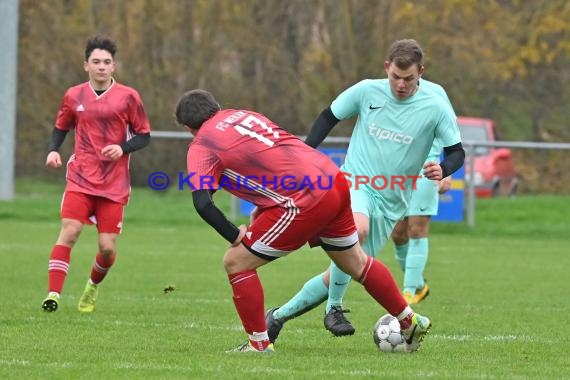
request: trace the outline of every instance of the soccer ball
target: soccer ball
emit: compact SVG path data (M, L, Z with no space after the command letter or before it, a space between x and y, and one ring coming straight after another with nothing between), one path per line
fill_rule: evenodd
M406 352L406 344L397 319L393 315L387 314L383 316L376 322L373 333L373 337L376 347L382 352Z

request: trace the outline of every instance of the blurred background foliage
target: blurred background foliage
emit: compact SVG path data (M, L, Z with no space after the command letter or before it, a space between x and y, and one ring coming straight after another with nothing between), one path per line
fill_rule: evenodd
M48 179L63 178L63 171L47 171L44 166L47 143L62 96L68 87L87 80L83 67L85 40L96 32L108 33L118 44L116 79L139 90L154 130L183 130L174 122L173 108L179 96L186 90L198 87L212 91L224 107L256 109L296 134L305 135L315 118L343 89L364 78L384 78L383 64L390 44L399 38L416 38L425 49L426 78L442 84L448 92L457 114L496 119L502 140L570 141L570 70L570 3L566 0L531 1L515 0L435 0L418 2L389 0L126 0L20 0L18 76L17 157L16 176ZM150 146L137 154L132 160L134 184L144 183L149 173L159 170L172 173L184 171L187 141L154 139ZM336 127L332 135L350 135L350 128ZM65 160L73 147L69 137L62 151ZM553 164L547 160L531 170L539 172ZM518 156L531 154L519 151Z

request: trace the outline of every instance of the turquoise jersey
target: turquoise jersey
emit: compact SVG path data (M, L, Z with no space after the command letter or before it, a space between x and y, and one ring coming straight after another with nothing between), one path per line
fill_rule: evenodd
M393 96L388 79L368 79L357 83L340 94L331 105L331 110L337 119L343 120L358 115L342 170L350 174L353 189L365 191L376 201L385 217L396 220L403 216L408 207L413 185L413 177L419 174L436 139L443 146L455 145L461 141L455 115L449 104L435 91L422 83L414 95L402 101ZM385 182L380 180L357 187L354 180L357 175L369 178L385 178ZM402 189L397 182L403 177L407 179Z

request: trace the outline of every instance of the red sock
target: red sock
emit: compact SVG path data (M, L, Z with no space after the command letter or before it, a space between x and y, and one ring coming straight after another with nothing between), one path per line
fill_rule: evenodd
M71 248L61 245L54 245L53 249L52 249L48 265L48 292L54 292L61 293L68 272L70 260Z
M116 257L116 253L114 253L110 256L104 256L99 252L96 256L95 261L93 265L90 277L91 281L95 284L100 283L104 279L114 262Z
M404 330L408 328L412 325L412 318L414 314L415 313L411 312L400 319L399 320L400 326L402 330Z
M360 277L359 282L363 284L368 293L392 315L398 316L408 305L401 294L397 285L390 271L385 265L369 256L366 265Z
M242 272L228 275L233 292L233 300L238 314L242 322L242 324L246 332L251 335L255 332L259 333L267 331L264 313L264 292L256 270L250 270Z

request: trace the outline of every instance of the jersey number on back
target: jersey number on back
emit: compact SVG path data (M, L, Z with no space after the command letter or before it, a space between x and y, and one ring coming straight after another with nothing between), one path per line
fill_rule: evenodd
M238 124L233 126L237 132L244 136L249 136L256 139L261 142L271 147L274 145L275 141L270 138L271 136L275 139L279 139L279 133L275 131L266 123L253 115L249 115ZM265 136L255 131L255 129L259 129L260 128L266 131L271 135Z

